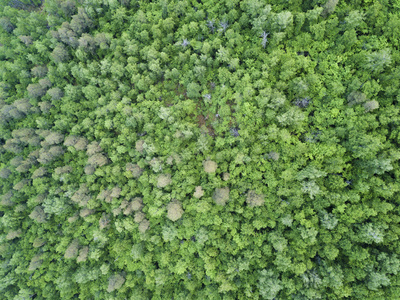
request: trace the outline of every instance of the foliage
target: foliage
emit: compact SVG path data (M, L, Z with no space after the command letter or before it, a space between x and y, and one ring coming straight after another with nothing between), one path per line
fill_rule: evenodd
M400 7L395 1L348 1L328 0L294 1L244 0L214 1L165 0L151 1L0 0L0 283L1 299L398 299L400 277L399 216L400 71L399 67Z

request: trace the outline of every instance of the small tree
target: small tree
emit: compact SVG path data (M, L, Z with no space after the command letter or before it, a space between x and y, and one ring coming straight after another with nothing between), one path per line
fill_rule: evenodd
M310 181L306 181L301 183L302 187L302 192L305 193L309 194L309 198L314 199L314 196L320 194L321 191L319 187L316 183L315 181L311 180Z
M18 183L13 186L13 189L19 191L23 189L23 188L29 184L30 184L30 180L28 179L22 179L22 180L18 182Z
M259 291L262 298L271 300L275 299L275 298L279 292L283 287L281 284L281 280L279 280L277 275L271 270L261 270L258 285Z
M96 46L96 42L94 38L90 35L85 33L79 39L79 46L87 51L93 52L95 50Z
M54 170L54 173L59 176L60 175L64 174L69 173L72 171L72 167L67 165L68 166L58 167Z
M27 115L33 112L35 112L32 106L27 98L22 98L24 99L19 99L15 101L14 102L13 104L17 110L25 115Z
M87 184L81 184L80 188L72 195L71 200L76 203L81 207L86 206L86 205L90 199L90 196L89 191L86 185Z
M230 178L230 174L226 172L224 172L223 175L223 179L224 181L228 181Z
M117 186L115 187L111 190L110 196L113 198L119 198L120 195L122 190Z
M187 87L187 96L190 98L199 98L201 97L200 92L201 88L197 83L191 82L193 83L189 83Z
M348 103L350 106L353 105L363 103L368 100L365 94L361 92L357 91L352 91L347 97Z

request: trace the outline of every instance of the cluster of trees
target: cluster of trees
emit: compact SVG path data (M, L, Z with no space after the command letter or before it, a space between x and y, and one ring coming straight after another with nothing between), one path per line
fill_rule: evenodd
M342 299L396 299L400 293L400 184L400 129L399 6L393 1L276 1L264 0L152 1L0 0L0 292L5 299Z

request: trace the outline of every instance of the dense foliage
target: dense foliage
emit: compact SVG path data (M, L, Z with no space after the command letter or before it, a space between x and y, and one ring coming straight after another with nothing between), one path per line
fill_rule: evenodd
M0 0L0 218L0 291L2 299L321 299L398 299L400 292L399 194L400 92L400 2L393 0L288 0L175 0L171 1L111 0Z

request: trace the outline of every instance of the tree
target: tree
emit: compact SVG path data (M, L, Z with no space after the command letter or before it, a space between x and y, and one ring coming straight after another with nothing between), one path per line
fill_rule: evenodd
M0 25L3 29L5 32L10 33L15 29L15 26L13 25L8 17L1 17L0 20Z
M275 299L275 298L283 287L281 284L281 280L279 280L277 275L271 270L267 270L265 269L261 271L260 270L260 275L258 280L258 284L259 292L262 298L265 299L271 299L269 300Z
M187 87L187 96L190 98L197 98L201 97L200 92L200 87L197 83L191 82L193 83L189 83Z
M373 101L368 101L363 104L364 107L367 113L368 112L374 110L378 108L379 108L379 102L375 100L371 100Z
M125 278L120 274L116 274L109 277L109 280L108 285L107 292L112 292L121 288L125 281Z
M35 67L31 69L31 74L36 77L40 77L39 78L46 76L46 75L48 71L47 66L43 65L44 66L35 66Z
M139 166L140 165L129 163L126 166L126 171L130 171L134 178L139 178L143 172L143 168L142 170Z
M32 173L32 179L40 178L46 175L47 173L47 172L46 168L42 167L41 167L37 169Z
M103 150L99 145L99 143L95 141L93 141L87 145L87 149L86 152L88 156L91 156L97 153L101 153Z
M47 164L49 163L64 153L64 150L59 146L53 146L48 149L43 149L45 148L40 149L40 155L38 159L37 158L38 162L39 162L43 164Z
M77 261L78 263L86 261L88 256L89 251L89 247L87 246L82 247L79 251L79 254L77 258Z
M264 30L262 34L261 33L262 40L262 44L263 48L265 48L267 43L268 43L268 39L267 38L269 34L270 33L266 33Z
M12 199L14 194L12 190L9 190L6 194L2 195L0 204L3 206L13 206L15 203L10 199Z
M320 14L324 17L333 13L339 1L340 0L329 0L324 4L322 14Z
M33 271L37 269L42 265L43 261L41 258L42 258L42 254L36 254L31 260L28 269L28 271Z
M287 27L293 23L293 15L288 11L284 11L279 13L276 15L276 24L279 28L279 31L286 29Z
M2 168L0 171L0 178L5 179L6 179L13 173L7 168Z
M218 165L217 164L216 162L209 160L205 160L207 161L203 161L204 172L205 171L207 173L215 173Z
M31 45L33 41L31 36L21 35L22 36L18 36L18 37L21 41L22 42L27 46Z
M139 224L144 220L146 216L143 212L139 211L135 213L134 216L134 221Z
M361 103L364 103L367 99L365 94L361 92L357 91L353 91L347 96L348 104L351 105L357 104Z
M264 195L260 194L257 194L256 191L252 190L249 190L247 194L246 201L247 205L250 207L262 206L264 203Z
M80 206L82 207L86 206L91 197L88 189L86 185L87 184L82 184L76 192L72 195L71 200L76 203Z
M73 145L76 150L79 151L85 151L87 147L88 143L87 139L83 137L78 137L75 144Z
M321 191L319 187L316 183L315 181L311 180L309 181L305 181L301 183L302 187L302 192L305 193L309 194L309 198L314 199L315 196L321 193Z
M80 7L78 8L78 12L76 15L72 16L72 21L71 19L70 25L73 31L78 35L80 35L85 32L93 26L93 22L92 21L88 16L84 8Z
M391 58L390 49L383 49L379 51L375 51L366 55L366 61L365 66L366 70L371 71L374 73L381 73L384 69L386 67L390 65L391 63Z
M167 207L167 217L174 222L181 218L184 212L181 204L179 201L173 201L169 203Z
M194 197L199 199L204 195L204 191L203 191L201 186L196 186L195 191L193 195Z
M148 230L150 223L147 219L144 219L144 220L140 222L139 226L138 230L139 228L139 232L144 233Z
M42 207L40 206L36 206L33 210L29 216L32 219L39 223L42 223L46 222L47 217Z
M64 146L70 147L68 146L74 146L77 142L78 141L78 137L73 135L69 135L71 136L66 137L64 141Z
M69 58L69 54L66 48L61 44L57 44L57 46L56 46L51 54L51 57L55 63L61 63L68 60Z
M38 98L44 96L46 92L46 89L39 84L29 84L27 88L27 90L29 94L30 97L34 98Z
M79 47L83 48L86 51L93 53L97 46L94 37L88 34L84 33L79 39L78 41L79 43Z
M15 154L22 152L22 146L19 140L17 139L8 139L4 145L3 148L6 150Z
M109 225L110 220L110 216L103 212L102 216L99 220L99 226L100 230L104 229L105 228Z
M64 95L62 90L58 87L53 87L55 88L52 88L47 91L47 95L49 95L50 96L52 100L56 101L61 99L63 96Z
M369 279L367 285L368 289L375 291L377 291L383 286L389 286L391 282L389 278L388 278L386 274L384 274L377 272L372 272L371 274L370 272Z
M60 133L56 132L51 132L45 139L45 141L48 146L52 145L59 144L64 141L64 135Z
M229 195L230 191L228 187L223 187L225 188L216 188L213 194L213 199L215 200L216 204L224 206L227 202L229 199Z
M171 175L169 174L162 174L158 176L157 181L157 187L159 188L163 188L171 184L172 182Z
M64 257L67 259L73 259L77 257L78 255L79 245L79 241L78 239L74 239L69 245L66 250L65 253Z

